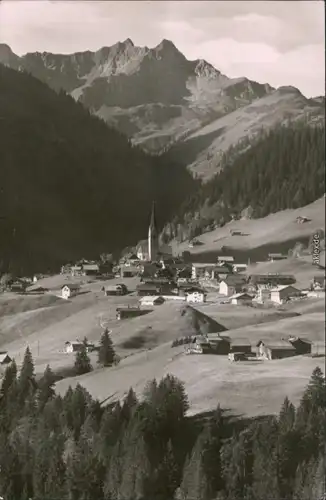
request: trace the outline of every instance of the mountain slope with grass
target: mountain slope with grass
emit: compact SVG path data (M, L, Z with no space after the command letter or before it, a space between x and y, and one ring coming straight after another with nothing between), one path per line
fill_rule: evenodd
M203 184L199 190L184 203L174 221L165 227L164 233L166 238L176 237L180 240L191 238L233 220L237 221L242 218L257 219L287 209L296 209L310 204L322 197L325 192L325 150L324 146L325 136L325 128L321 125L314 127L304 124L292 123L288 126L280 126L259 136L246 151L225 160L224 168L208 182Z
M140 149L132 145L124 135L107 125L62 91L56 92L37 79L23 72L19 72L0 65L0 115L1 119L0 182L1 247L0 252L1 270L10 268L15 272L33 272L56 268L63 263L77 258L97 256L104 251L116 251L146 236L152 200L156 200L159 226L171 217L183 199L196 184L187 170L162 156L158 158L148 156Z

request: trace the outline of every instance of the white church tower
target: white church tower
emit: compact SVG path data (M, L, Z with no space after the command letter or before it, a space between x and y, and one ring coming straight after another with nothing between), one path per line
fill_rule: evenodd
M148 233L148 257L149 261L155 261L157 260L158 252L158 235L156 223L155 212L155 204L153 201L150 223Z

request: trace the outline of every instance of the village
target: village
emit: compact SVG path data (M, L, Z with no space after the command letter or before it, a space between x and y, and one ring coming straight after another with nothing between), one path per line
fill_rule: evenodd
M248 264L237 263L231 254L218 256L215 263L199 263L189 259L188 251L176 258L168 245L159 246L155 217L155 211L153 206L147 239L140 242L133 251L126 253L115 263L111 261L101 262L83 260L62 267L60 275L62 284L48 288L41 284L47 280L38 275L28 279L15 279L8 281L6 290L8 295L39 296L53 295L66 301L73 301L86 294L93 294L95 302L114 299L116 305L110 317L116 326L121 321L152 314L157 308L170 304L182 312L190 308L195 319L192 330L185 335L173 339L172 346L184 345L184 354L213 354L227 356L230 361L263 360L275 360L297 355L325 355L325 342L305 336L301 338L293 333L276 335L271 338L243 338L242 334L238 338L226 336L226 328L220 326L219 311L228 310L231 317L240 311L249 311L249 315L266 314L314 299L325 299L325 275L321 268L311 277L309 285L303 288L297 284L295 275L276 272L263 274L248 273ZM77 339L70 338L67 330L67 337L62 348L67 354L82 348L81 338L87 335L87 331ZM287 256L280 253L270 253L266 260L271 263L286 260ZM0 350L0 364L9 364L14 354ZM99 340L89 343L89 352L96 350ZM200 323L198 316L205 318Z

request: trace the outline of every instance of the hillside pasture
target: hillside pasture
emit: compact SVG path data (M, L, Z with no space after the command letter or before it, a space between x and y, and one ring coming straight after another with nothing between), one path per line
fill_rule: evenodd
M316 230L325 228L325 198L323 197L308 205L297 209L289 209L278 212L259 219L243 219L229 222L222 227L203 234L199 237L202 245L191 248L191 254L195 255L207 252L217 251L221 251L222 247L226 246L232 249L245 250L253 249L277 243L308 238L314 234ZM175 240L172 244L173 251L176 255L189 250L188 242L177 243ZM310 221L302 224L295 223L298 216L310 218ZM240 231L242 236L232 236L230 232L234 230Z

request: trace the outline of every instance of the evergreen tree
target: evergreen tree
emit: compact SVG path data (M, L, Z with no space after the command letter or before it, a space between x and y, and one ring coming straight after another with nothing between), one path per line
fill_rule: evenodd
M98 363L105 367L107 366L111 366L114 364L115 358L116 357L114 349L112 340L108 329L107 330L106 328L101 337L100 346L100 348L98 354Z
M89 372L92 371L92 367L89 356L88 357L87 345L87 341L88 340L84 339L81 349L76 352L75 361L75 367L76 373L77 375L81 375Z
M46 403L53 397L55 393L54 388L55 381L55 377L49 365L45 368L44 374L38 384L38 393L37 395L39 410L42 411Z
M31 352L28 346L25 351L22 367L18 379L19 404L24 404L24 402L29 400L29 398L33 396L37 388L35 380L34 368L34 364Z

